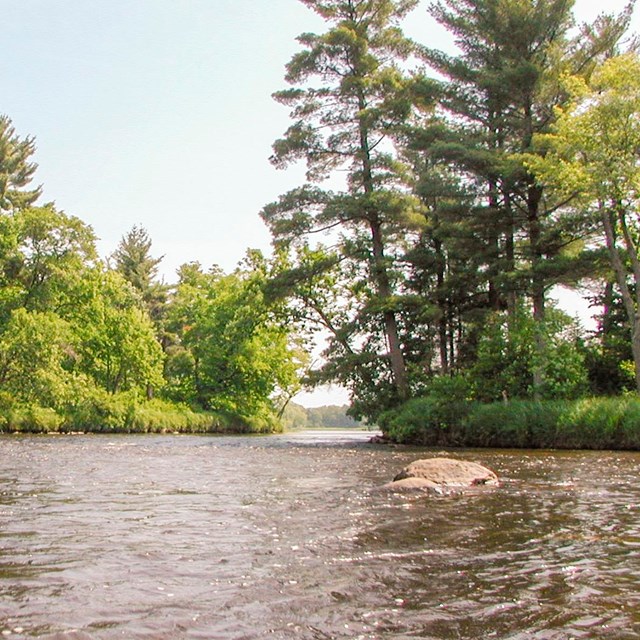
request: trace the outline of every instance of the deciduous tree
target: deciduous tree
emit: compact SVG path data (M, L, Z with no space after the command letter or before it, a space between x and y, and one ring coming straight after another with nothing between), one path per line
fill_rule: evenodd
M638 253L638 240L640 229L637 216L640 203L640 167L638 163L638 150L640 146L640 60L636 54L631 53L609 59L595 71L589 83L580 78L573 77L569 82L575 99L564 108L558 110L558 118L553 133L540 138L540 143L549 150L544 160L532 158L530 162L539 179L554 185L562 193L574 198L574 203L590 220L598 222L606 245L631 330L637 389L640 393L640 257Z

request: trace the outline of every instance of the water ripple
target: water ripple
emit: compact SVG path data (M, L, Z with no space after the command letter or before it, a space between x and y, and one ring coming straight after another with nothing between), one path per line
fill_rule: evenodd
M473 495L408 498L375 491L409 461L435 452L406 448L371 447L337 431L329 437L296 435L267 438L140 436L105 437L89 436L0 438L0 627L1 637L62 639L161 638L401 639L406 638L544 640L575 638L636 638L640 636L640 454L469 451L452 453L493 467L504 481L500 489Z

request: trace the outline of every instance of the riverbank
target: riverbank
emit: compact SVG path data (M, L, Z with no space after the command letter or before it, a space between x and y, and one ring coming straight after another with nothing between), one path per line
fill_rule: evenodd
M0 433L115 433L132 434L155 433L183 433L187 434L226 433L232 434L276 432L280 430L278 425L273 422L254 420L219 412L194 411L187 406L158 399L143 401L125 394L108 396L97 398L84 399L58 408L44 407L13 402L0 407Z
M397 443L433 446L511 448L540 449L640 450L640 399L633 397L605 398L587 398L570 401L525 401L517 400L488 404L472 402L452 402L429 397L411 400L396 410L388 412L381 417L380 426L385 437Z

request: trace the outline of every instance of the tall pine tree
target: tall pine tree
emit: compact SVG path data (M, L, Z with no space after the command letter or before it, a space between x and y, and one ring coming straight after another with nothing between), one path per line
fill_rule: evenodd
M32 137L21 138L17 135L10 119L3 114L0 118L0 213L7 213L26 208L34 203L40 195L41 191L40 187L30 190L25 188L31 183L37 164L29 160L35 151L35 143Z
M280 168L299 160L306 161L309 184L289 192L265 208L262 215L279 245L305 245L319 232L332 230L335 259L327 264L339 263L343 274L348 273L351 279L343 295L343 311L329 348L326 372L355 391L358 383L367 378L362 369L371 368L380 371L379 383L387 387L391 402L408 398L409 385L398 304L394 251L397 232L403 228L415 204L403 185L402 171L390 141L394 131L406 120L411 110L410 85L397 64L411 53L412 45L402 34L398 22L417 4L417 0L301 0L329 23L325 34L304 33L298 39L303 48L288 64L286 78L293 88L275 93L275 99L291 108L292 125L274 145L273 163ZM346 189L338 193L316 186L340 171L347 177ZM339 365L346 350L362 354L356 365Z
M151 254L152 241L144 228L135 225L122 239L113 255L115 263L115 269L139 292L149 311L151 317L157 325L160 319L167 296L165 286L158 281L158 266L163 258L154 258Z

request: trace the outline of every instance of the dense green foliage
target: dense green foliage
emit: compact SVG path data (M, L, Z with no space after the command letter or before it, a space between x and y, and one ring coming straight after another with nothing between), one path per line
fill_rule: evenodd
M135 227L124 237L112 257L113 268L98 258L93 231L79 219L57 210L52 204L34 206L40 190L26 190L36 166L29 159L34 149L32 139L20 140L6 117L0 120L0 202L0 431L272 431L281 428L280 412L299 387L299 369L306 360L286 325L282 301L268 302L264 292L270 265L256 252L251 253L244 267L227 276L213 269L208 275L192 264L182 268L179 283L172 290L157 281L159 259L151 256L151 242L145 230Z
M527 448L640 449L640 401L637 397L627 396L618 398L586 398L573 401L567 400L545 401L520 400L487 404L467 402L452 405L439 398L429 397L412 400L399 410L381 416L381 423L388 437L397 441L428 446L449 446Z
M187 265L180 270L180 279L167 314L167 327L174 337L173 343L168 347L165 371L168 397L236 417L256 430L276 429L280 413L290 398L299 388L300 370L305 360L304 352L297 347L286 326L286 317L278 304L270 304L265 297L264 288L268 273L268 266L262 257L255 252L250 255L250 270L239 269L233 274L225 275L216 270L205 274L197 264Z
M309 182L264 208L263 215L288 263L275 278L305 330L312 326L329 337L322 365L307 376L310 382L336 381L351 389L351 413L377 422L401 441L425 421L440 428L461 424L471 403L573 400L592 394L618 394L627 390L636 347L635 302L628 299L640 276L636 244L640 229L633 217L637 163L637 42L625 39L632 8L617 16L601 15L593 24L575 26L571 3L563 0L442 0L431 5L430 14L453 35L457 49L449 54L406 39L400 29L401 20L417 3L385 0L302 0L326 21L327 32L300 36L301 51L288 63L286 79L293 87L274 96L291 108L292 127L273 146L276 166L305 161ZM558 286L588 286L603 305L599 329L591 335L555 308L551 297ZM610 231L601 234L595 209L617 197L617 210L606 204ZM325 245L317 241L319 231L331 238ZM348 176L344 187L336 178L336 171ZM589 170L594 182L577 177ZM323 188L328 177L335 190Z

